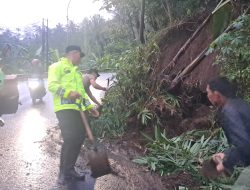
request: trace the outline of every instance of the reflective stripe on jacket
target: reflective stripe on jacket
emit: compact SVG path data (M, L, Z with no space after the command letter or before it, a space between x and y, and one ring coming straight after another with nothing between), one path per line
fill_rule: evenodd
M48 76L48 88L51 93L52 93L54 101L54 110L55 112L66 109L81 110L83 111L91 109L94 106L90 104L90 103L87 95L84 89L83 83L82 80L82 75L78 69L78 67L73 65L67 58L61 58L59 62L53 64L49 67ZM72 101L72 100L68 98L69 94L71 91L75 91L81 94L82 98L75 101Z

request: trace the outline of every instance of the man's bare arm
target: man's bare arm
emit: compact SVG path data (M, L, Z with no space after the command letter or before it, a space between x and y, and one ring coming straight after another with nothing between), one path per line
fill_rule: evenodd
M91 100L99 106L101 106L101 105L93 95L91 91L89 90L91 89L85 89L87 94Z
M97 82L93 79L90 79L90 84L96 89L105 91L108 89L105 87L103 87L96 83Z

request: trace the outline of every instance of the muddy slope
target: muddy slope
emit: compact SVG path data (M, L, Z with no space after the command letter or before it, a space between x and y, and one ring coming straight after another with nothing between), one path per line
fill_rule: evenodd
M166 69L171 61L189 38L190 38L195 31L209 15L209 12L203 12L188 20L184 21L176 26L164 30L158 39L158 43L160 47L161 51L161 55L160 62L155 69L160 73L162 70ZM190 44L184 52L177 60L174 67L170 69L165 70L164 74L167 75L175 76L179 73L197 57L204 49L208 47L213 40L212 31L211 33L212 18L209 21ZM217 65L213 65L215 58L215 54L211 54L203 59L197 67L187 76L183 82L184 84L193 85L197 85L203 92L208 81L218 76L219 74L219 69Z

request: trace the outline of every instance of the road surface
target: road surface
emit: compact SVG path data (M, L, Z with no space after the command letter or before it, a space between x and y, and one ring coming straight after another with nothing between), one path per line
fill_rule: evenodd
M32 105L28 90L27 83L24 81L18 84L21 104L16 114L10 115L4 115L3 118L5 121L5 126L0 129L0 190L48 190L57 189L56 182L58 173L59 157L48 154L42 147L44 145L44 139L47 135L47 131L57 125L57 120L53 111L52 98L51 94L47 93L42 103L37 103L36 105ZM98 83L105 86L107 83L106 79L112 75L110 74L102 74L98 79ZM99 98L105 94L103 92L91 89L96 96ZM95 180L88 178L89 185L93 186ZM84 187L84 184L80 185ZM91 186L87 189L91 189ZM77 188L75 187L71 189Z
M142 152L141 146L134 141L127 141L122 139L112 140L104 142L108 150L109 159L112 169L118 173L118 175L106 175L96 180L90 177L90 173L87 173L85 182L74 182L65 186L58 186L56 182L58 174L61 141L60 134L60 130L57 124L57 120L53 111L52 100L51 94L47 92L43 102L33 106L32 104L26 82L19 82L20 100L22 104L19 108L16 114L2 116L5 120L6 125L0 128L0 190L143 190L161 190L166 189L163 184L159 175L152 173L146 168L141 167L130 161L137 153L137 151ZM79 157L76 169L86 169L85 148L83 148ZM104 86L107 84L106 78L110 77L112 74L102 74L98 79L98 83ZM91 89L96 96L103 96L104 92ZM129 139L138 137L134 132Z

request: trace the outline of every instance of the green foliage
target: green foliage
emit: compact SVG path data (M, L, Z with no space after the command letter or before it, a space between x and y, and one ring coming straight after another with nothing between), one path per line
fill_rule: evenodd
M123 134L125 125L126 125L126 114L127 114L124 107L123 106L123 102L124 100L119 93L119 89L113 87L109 89L109 90L103 101L103 106L101 114L99 118L97 119L91 120L91 124L94 134L99 137L107 136L112 137L116 137L122 134Z
M142 110L138 115L137 118L141 120L141 122L143 125L147 125L149 121L153 118L153 114L147 109Z
M179 171L184 171L188 172L193 175L196 179L202 180L203 189L207 189L209 187L214 187L210 189L219 189L229 185L233 183L239 174L239 170L236 170L234 174L231 178L227 179L220 179L213 181L208 182L206 179L202 179L199 173L200 166L199 162L204 159L208 159L211 155L217 152L221 152L228 146L227 141L222 129L217 129L212 132L210 131L190 131L181 135L177 137L171 138L166 137L165 131L161 132L159 128L155 127L155 139L153 139L145 135L144 135L150 142L147 146L147 156L133 160L139 164L147 165L151 170L156 171L163 175Z
M145 26L147 31L157 31L167 26L173 22L181 19L203 9L207 8L208 5L212 4L212 6L217 3L217 0L165 0L167 1L159 0L146 0L145 15L145 19L146 23ZM103 8L114 14L119 20L128 25L129 30L131 33L135 33L134 37L138 37L139 27L140 23L139 19L140 15L140 5L141 1L137 0L130 0L126 1L122 0L103 0L104 4Z
M213 34L215 40L226 28L229 24L231 20L232 7L230 3L230 0L225 1L227 2L221 3L220 3L214 11L213 20L213 25L212 30L213 28Z
M231 26L232 30L227 33L223 33L211 46L211 48L220 50L218 55L216 63L221 65L223 74L227 76L230 79L237 82L239 85L239 93L245 97L249 102L250 98L250 54L249 50L250 46L250 15L243 15L233 22Z
M101 121L109 126L103 127L108 130L113 135L115 130L122 132L126 126L128 118L133 117L137 118L143 126L154 125L160 124L160 120L156 109L164 109L168 110L172 113L174 113L176 108L179 104L177 98L166 93L161 92L157 87L153 87L153 81L149 80L150 73L152 70L151 65L149 60L157 61L160 53L157 45L153 42L144 47L139 46L125 52L118 59L114 59L118 69L116 73L116 80L115 85L108 91L104 101L102 116L93 124L97 130L98 127L97 122L100 126ZM103 133L103 128L99 130Z
M113 13L112 19L106 20L99 15L84 19L81 24L77 24L72 21L69 21L69 25L65 26L59 23L56 27L49 29L49 48L58 50L58 55L59 57L63 56L65 47L69 44L76 44L81 46L86 55L86 56L82 61L82 69L86 70L96 66L100 69L113 69L118 68L119 63L119 57L128 50L137 46L139 41L140 15L141 0L103 0L103 8ZM169 0L165 1L161 0L146 0L145 15L145 31L146 41L150 41L151 33L154 33L180 19L207 7L215 0ZM41 47L42 37L42 27L35 24L26 27L24 30L17 29L16 31L5 30L1 30L0 37L1 42L0 47L5 43L12 44L10 45L22 47L27 51L19 53L19 51L12 53L11 59L4 61L10 71L10 72L25 73L29 67L30 59L31 61L34 57L42 59L37 51ZM53 62L54 58L51 58L49 64Z
M122 131L126 125L126 119L131 115L137 114L144 109L144 104L148 98L149 90L147 86L147 82L146 78L150 68L149 64L147 62L147 56L142 54L146 53L144 52L142 47L138 47L127 51L116 61L119 68L116 77L117 81L113 87L109 90L104 100L103 112L101 118L95 122L102 120L110 126L105 127L109 132L114 129L117 131Z
M165 132L161 133L157 127L155 129L155 138L147 147L148 152L149 156L139 159L135 160L135 162L142 162L147 163L150 168L154 171L159 171L162 175L180 170L188 171L194 174L198 172L198 160L201 159L207 158L214 153L222 151L226 147L227 143L226 139L224 135L220 130L216 132L211 135L211 131L194 131L188 132L180 136L172 138L171 139L167 138Z
M51 64L52 63L57 62L60 58L59 53L57 49L50 49L50 55L49 56Z
M41 27L34 25L30 26L32 27L27 27L22 35L20 30L15 31L5 30L0 34L0 52L2 60L3 68L6 74L16 73L19 74L27 74L27 70L29 72L31 60L38 57L41 61L42 54L41 41L42 36L41 35ZM59 56L59 52L55 49L50 48L49 59L50 63L57 61Z
M198 0L179 0L175 1L173 0L171 1L172 5L172 9L174 17L179 18L177 19L184 18L186 16L191 16L191 13L199 8L200 8L202 1Z

